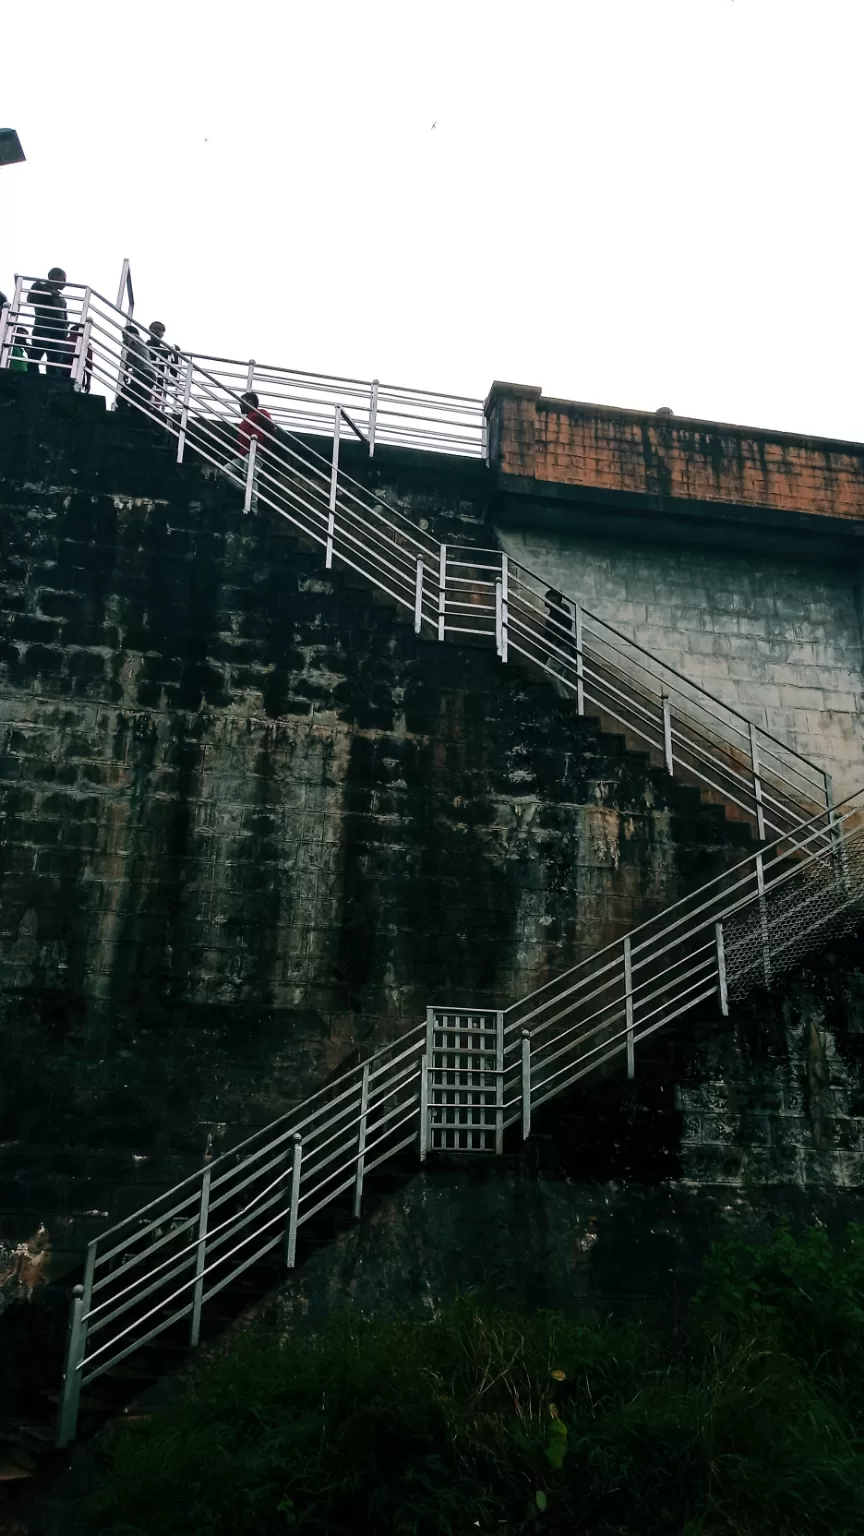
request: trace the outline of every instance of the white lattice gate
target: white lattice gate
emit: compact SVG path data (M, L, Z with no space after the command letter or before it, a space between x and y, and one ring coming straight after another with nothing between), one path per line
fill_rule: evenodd
M432 1151L501 1153L503 1146L503 1012L495 1010L432 1007L427 1010L427 1042L424 1063L424 1103L421 1109L422 1131L422 1152Z

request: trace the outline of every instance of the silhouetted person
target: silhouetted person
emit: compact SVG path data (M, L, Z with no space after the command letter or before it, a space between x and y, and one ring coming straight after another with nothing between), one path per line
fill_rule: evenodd
M67 306L62 290L66 282L66 272L56 267L50 270L47 279L36 281L29 290L28 300L35 312L31 344L28 349L30 371L38 373L43 356L46 363L46 373L50 368L68 369L68 343Z
M28 368L27 354L28 334L26 327L18 326L13 333L10 354L9 368L13 371L27 372Z
M546 639L550 646L554 647L557 654L552 657L550 665L561 671L564 658L573 658L576 654L574 613L571 606L563 594L556 589L550 587L546 592L544 597L547 613L545 624Z
M118 408L122 406L130 409L134 406L149 409L152 404L154 373L149 351L136 326L130 321L124 328L121 380L121 393L117 401Z
M179 369L179 358L177 352L164 341L165 327L163 322L155 321L150 324L147 339L147 348L154 379L152 401L154 409L161 412L165 410L171 393L175 387Z

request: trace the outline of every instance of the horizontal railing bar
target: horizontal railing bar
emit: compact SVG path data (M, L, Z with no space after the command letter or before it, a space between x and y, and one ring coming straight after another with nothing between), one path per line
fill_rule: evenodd
M114 1247L106 1253L99 1252L96 1261L97 1265L107 1263L118 1254L125 1251L130 1241L144 1236L155 1227L169 1220L188 1205L191 1200L198 1200L197 1191L190 1191L189 1195L141 1229L135 1230L125 1242ZM139 1212L125 1219L127 1223L135 1220L136 1215L142 1216L159 1203L159 1198L167 1198L171 1194L175 1194L182 1185L178 1185L166 1195L157 1198ZM183 1182L198 1181L203 1177L203 1170L199 1170ZM99 1234L98 1242L120 1229L121 1223L111 1229L107 1233ZM99 1288L100 1282L94 1281L94 1291Z
M211 1179L210 1212L219 1208L229 1200L234 1199L246 1188L276 1167L284 1168L284 1149L290 1142L290 1133L286 1133L274 1145L282 1147L282 1155L278 1154L261 1166L257 1160L263 1153L254 1153L234 1170L238 1174L255 1163L254 1167L249 1175L228 1188L223 1187L228 1183L227 1175L220 1178L219 1187L222 1191L217 1200L212 1198L213 1184Z
M427 399L431 402L444 401L458 402L476 409L481 418L484 413L484 401L449 393L416 389L410 386L379 384L379 399L385 393L392 395L397 392L406 396ZM368 392L371 388L372 381L346 376L329 375L303 369L287 370L283 366L260 363L255 359L254 364L256 381L259 375L259 369L263 373L288 374L310 380L321 380L340 385L355 385ZM194 360L222 363L237 367L245 381L249 360L245 360L198 353L185 353ZM25 283L38 280L25 277Z
M211 1251L217 1249L274 1205L285 1201L289 1193L291 1178L290 1166L285 1164L281 1178L273 1181L253 1200L239 1211L234 1213L217 1226L209 1227L206 1233L196 1241L195 1247L204 1246Z
M603 1038L594 1049L599 1049L608 1039L608 1030L613 1029L621 1018L626 1018L626 1002L622 996L608 1015L591 1029L581 1029L577 1026L558 1035L554 1041L545 1043L534 1049L532 1040L532 1070L539 1074L557 1060L571 1056L575 1048L584 1046L587 1041L594 1039L600 1034Z
M143 1337L135 1340L118 1354L104 1360L98 1368L85 1374L84 1367L87 1363L87 1359L82 1360L77 1368L82 1371L81 1384L83 1388L136 1351L146 1346L148 1343L191 1312L194 1304L194 1300L185 1305L175 1318L167 1322L161 1321Z
M760 853L745 857L700 888L699 892L683 897L668 906L661 915L666 925L666 931L687 920L686 916L670 925L666 921L672 913L678 912L694 899L694 894L702 896L713 889L717 895L722 884L745 868L755 869L755 862ZM515 1013L527 1003L556 987L577 971L597 962L601 957L620 947L620 940L613 940L601 950L576 965L504 1010L505 1016ZM843 825L851 815L860 813L860 803L864 790L859 790L840 804L848 807L835 823L835 829ZM790 844L789 834L783 834L761 849L761 857L765 860L784 844ZM645 934L658 923L659 917L652 917L630 930L631 943L636 935ZM796 828L796 834L802 834L818 820L822 821L824 814L820 813ZM708 910L714 902L712 896L707 901L703 901L698 910ZM794 852L800 852L806 846L808 838L802 843L794 844ZM518 1023L505 1024L505 1033L519 1027ZM791 846L780 858L792 858L793 850ZM815 835L822 835L822 828Z
M269 1241L238 1265L227 1275L203 1292L201 1300L203 1305L243 1273L280 1245L284 1240L283 1232L277 1232Z
M298 1214L297 1223L298 1228L313 1217L322 1209L348 1190L353 1189L355 1182L355 1176L353 1172L344 1183L324 1197L317 1205L302 1214Z
M406 1138L397 1145L376 1159L368 1160L365 1165L365 1173L367 1174L380 1165L413 1144L416 1144L417 1138L417 1133L412 1131L412 1134Z
M110 1297L101 1303L99 1308L93 1309L86 1316L90 1338L118 1317L128 1313L131 1307L156 1291L164 1284L195 1262L195 1245L189 1245L180 1258L172 1259L173 1267L143 1288L126 1287L120 1296L130 1298L111 1311L100 1315L105 1307L112 1306L118 1297ZM159 1271L165 1268L164 1264L159 1266Z
M370 1136L367 1140L364 1155L366 1159L365 1164L365 1173L369 1172L371 1167L377 1164L368 1162L368 1154L377 1147L388 1141L394 1132L418 1117L419 1105L419 1096L407 1109L401 1120L397 1120L395 1125L390 1126L385 1136L378 1137ZM413 1136L408 1140L414 1140Z
M623 983L623 959L621 941L617 941L612 947L617 951L603 966L589 972L564 991L556 992L543 1004L526 1015L520 1017L518 1023L511 1026L505 1026L505 1036L517 1028L521 1030L526 1027L530 1020L547 1007L555 1007L585 986L593 986L593 990L581 1000L586 1003L608 991L611 986ZM601 986L594 985L599 977L609 972L614 972ZM588 961L582 962L575 970L590 963L590 956ZM543 1027L557 1021L553 1017Z

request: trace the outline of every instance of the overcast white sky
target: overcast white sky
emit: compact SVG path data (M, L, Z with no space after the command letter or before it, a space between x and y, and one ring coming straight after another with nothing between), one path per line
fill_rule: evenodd
M494 377L541 385L547 394L835 436L864 439L861 318L862 0L255 0L216 5L207 0L79 0L74 6L43 0L5 16L0 121L19 130L28 164L0 170L0 288L11 294L14 271L39 274L55 263L114 298L123 256L131 256L140 319L163 318L173 341L195 350L483 396Z

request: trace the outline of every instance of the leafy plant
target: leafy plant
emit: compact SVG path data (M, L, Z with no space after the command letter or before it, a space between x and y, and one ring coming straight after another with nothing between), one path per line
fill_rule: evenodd
M190 1533L356 1533L437 1536L540 1532L600 1536L864 1536L864 1231L852 1227L836 1242L819 1229L798 1238L782 1227L765 1246L724 1243L706 1264L704 1289L678 1333L506 1309L469 1297L431 1319L365 1320L339 1313L319 1335L279 1340L262 1333L241 1336L229 1351L200 1370L190 1390L150 1423L129 1426L117 1439L82 1526L95 1536L186 1536Z

